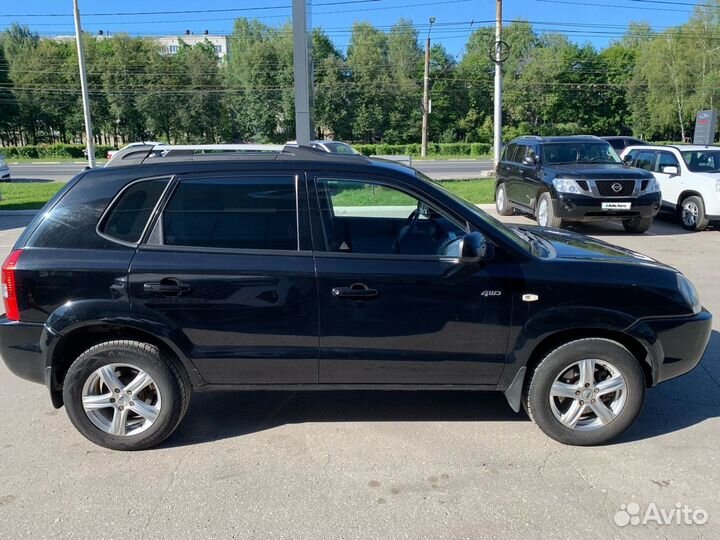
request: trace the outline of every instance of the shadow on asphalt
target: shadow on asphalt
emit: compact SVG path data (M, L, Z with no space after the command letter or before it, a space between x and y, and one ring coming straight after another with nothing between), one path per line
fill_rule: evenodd
M0 216L0 231L3 231L26 227L34 217L34 215L18 215L14 213L16 211L9 212ZM15 240L14 237L12 240L13 244Z
M315 422L385 422L468 421L489 422L528 421L525 412L517 414L512 411L501 393L464 391L308 391L304 392L248 392L195 394L186 417L175 434L163 446L181 446L240 436L288 424Z
M670 213L661 213L655 219L653 224L648 233L627 233L620 222L598 222L576 223L567 223L563 225L564 229L586 235L601 238L635 236L639 237L646 236L677 236L689 234L697 234L683 228L679 219ZM535 225L535 221L533 216L517 214L508 219L512 219L512 223L520 226ZM716 224L711 224L707 230L710 231L720 229Z
M646 439L681 430L703 422L703 421L720 416L720 332L714 330L704 357L698 366L688 374L661 384L647 392L643 410L637 422L615 442L622 443Z
M429 421L456 422L502 422L529 421L525 412L517 414L511 410L502 394L497 392L447 391L361 391L249 392L215 392L195 394L186 417L175 434L162 447L183 446L236 437L269 429L286 424L313 422L424 422ZM720 415L720 332L713 331L708 349L701 363L693 372L648 391L643 411L634 425L613 444L630 443L682 430Z

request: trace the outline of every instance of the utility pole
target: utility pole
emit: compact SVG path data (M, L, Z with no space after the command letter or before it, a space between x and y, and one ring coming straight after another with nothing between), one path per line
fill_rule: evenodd
M313 137L313 129L312 109L313 99L312 52L311 0L293 0L292 4L293 48L295 99L296 138L298 145L308 146Z
M496 17L495 48L495 68L494 91L494 163L496 167L499 162L502 148L502 51L502 0L496 0Z
M73 0L74 8L74 17L78 59L81 87L86 137L86 147L89 167L95 167L95 150L88 92L83 40L78 3L78 0Z
M435 17L430 17L425 49L424 78L422 113L423 113L422 122L421 157L427 157L428 141L429 100L429 77L430 55L430 34L432 26L435 21Z

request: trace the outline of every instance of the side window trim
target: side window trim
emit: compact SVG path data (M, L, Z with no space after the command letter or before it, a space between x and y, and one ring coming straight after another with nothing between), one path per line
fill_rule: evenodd
M145 231L141 244L146 247L158 248L166 250L218 253L258 254L267 255L281 255L286 256L290 254L305 255L312 255L312 242L303 250L303 238L301 227L308 227L307 236L311 235L312 225L301 219L301 213L308 213L308 191L305 171L292 170L284 174L276 172L269 174L265 171L243 171L239 173L222 173L218 172L190 174L181 176L174 176L160 199L160 204L156 207L151 221L152 227ZM180 183L184 181L202 179L207 180L228 178L228 174L237 179L248 178L266 177L280 178L293 177L295 189L296 219L296 249L292 250L257 249L245 248L232 248L205 246L168 245L164 243L163 216L168 204ZM301 192L305 193L305 201L301 196Z
M432 199L391 178L360 173L355 174L344 172L322 171L315 171L308 175L313 179L310 183L312 190L311 199L315 199L310 207L312 213L317 215L319 223L319 234L313 233L313 252L315 256L330 257L386 259L390 257L395 260L444 260L448 258L436 255L373 254L369 253L347 253L330 251L328 241L327 231L324 223L320 216L320 206L318 183L323 180L334 180L384 185L397 190L426 204L439 211L454 224L465 232L469 231L470 224L464 219L448 209L438 201Z
M145 237L148 233L158 211L163 204L165 198L175 181L175 175L159 175L157 176L147 177L134 180L125 185L115 196L106 207L96 225L96 233L103 238L111 242L128 247L134 248L143 243ZM130 242L124 241L107 234L102 231L108 217L115 206L129 188L139 183L154 181L156 180L167 180L166 185L151 212L149 217L144 226L141 234L136 242Z

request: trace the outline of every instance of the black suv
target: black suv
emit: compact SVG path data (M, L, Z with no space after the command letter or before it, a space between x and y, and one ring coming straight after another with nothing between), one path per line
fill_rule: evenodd
M0 319L0 352L7 366L20 377L46 385L55 408L64 405L73 424L87 439L109 448L131 450L157 445L174 431L185 414L193 390L442 389L502 391L516 412L522 405L545 433L560 442L582 445L599 444L621 434L638 416L646 389L695 368L704 353L711 330L711 315L702 308L693 285L678 271L633 252L570 232L532 227L508 228L411 168L367 157L335 155L302 147L252 153L238 147L224 153L187 155L187 147L133 147L107 167L81 173L47 204L22 234L1 269L6 315Z
M642 233L649 229L661 203L660 187L652 174L632 168L623 163L608 142L594 136L548 137L529 136L516 139L507 145L496 171L496 207L499 215L511 215L514 210L535 215L540 226L561 227L564 222L578 222L604 220L619 220L628 232Z

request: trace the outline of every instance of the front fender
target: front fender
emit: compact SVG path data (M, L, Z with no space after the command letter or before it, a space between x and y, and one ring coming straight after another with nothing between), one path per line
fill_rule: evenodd
M590 308L571 306L556 306L538 312L530 316L510 340L509 353L507 357L507 363L502 375L499 388L504 389L511 385L519 369L527 365L537 347L547 339L555 335L566 332L585 333L592 335L593 331L600 333L621 333L629 336L627 329L635 323L637 319L625 313L596 307ZM651 362L651 367L655 373L654 358L648 349L648 357ZM646 342L634 338L640 342L647 349Z

